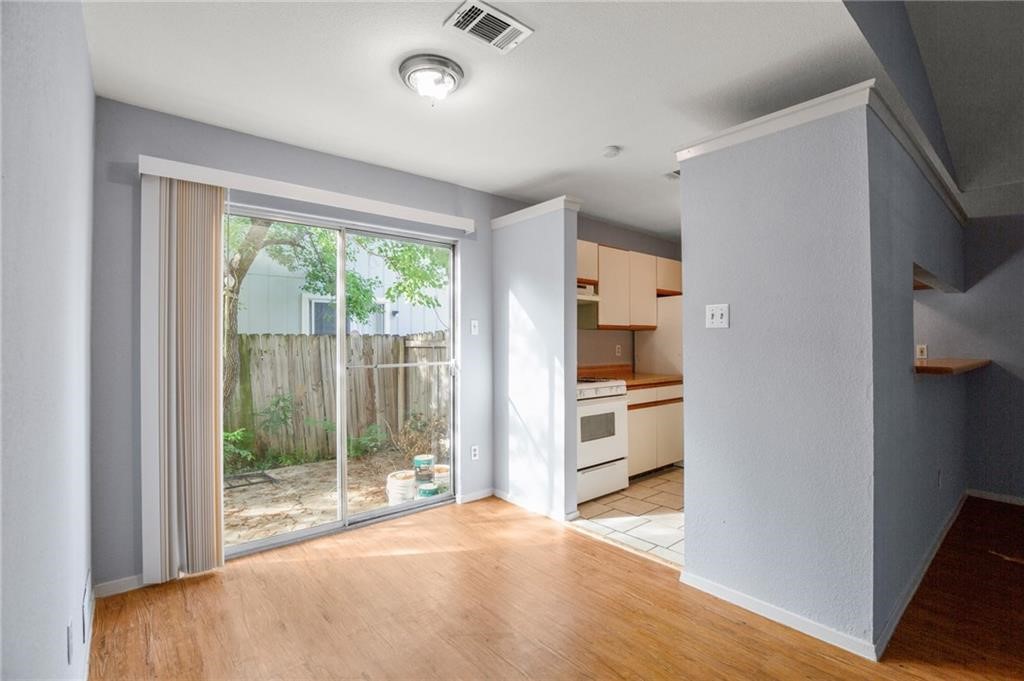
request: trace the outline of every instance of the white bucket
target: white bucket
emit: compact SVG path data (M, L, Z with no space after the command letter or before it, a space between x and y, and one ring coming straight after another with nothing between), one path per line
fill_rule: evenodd
M451 481L450 466L443 464L434 464L434 481L440 489L442 493L450 489L451 485Z
M386 481L386 490L389 506L395 506L415 499L417 492L415 477L415 472L412 470L400 470L388 474Z

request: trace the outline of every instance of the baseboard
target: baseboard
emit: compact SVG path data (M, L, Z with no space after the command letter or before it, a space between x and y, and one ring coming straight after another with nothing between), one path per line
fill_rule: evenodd
M930 549L923 559L913 577L897 601L880 633L876 638L874 646L875 660L881 658L892 636L906 609L914 596L938 551L959 514L966 499L966 493L960 499L937 535Z
M93 593L95 597L100 598L126 592L143 586L143 579L141 574L132 576L93 585Z
M526 502L507 491L495 489L492 495L498 498L520 507L530 512L539 514L557 521L562 522L574 519L578 516L578 512L567 513L560 511L541 508Z
M876 661L874 645L870 641L854 637L758 599L698 576L684 568L679 580L687 585L808 635L872 661Z
M1024 497L1018 496L995 493L974 489L970 489L966 491L968 496L994 501L1016 505L1020 505L1024 506Z
M495 496L494 489L486 489L473 492L466 494L456 494L456 502L460 504L467 503Z

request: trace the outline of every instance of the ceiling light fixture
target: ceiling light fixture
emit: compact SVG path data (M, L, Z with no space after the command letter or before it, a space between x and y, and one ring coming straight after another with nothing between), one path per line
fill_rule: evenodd
M442 56L429 54L423 54L410 57L402 62L399 68L399 74L406 86L421 96L428 97L435 101L441 101L457 89L464 75L463 71L459 65L451 60Z
M622 151L622 147L617 145L611 145L604 148L603 153L604 158L614 158L618 156Z

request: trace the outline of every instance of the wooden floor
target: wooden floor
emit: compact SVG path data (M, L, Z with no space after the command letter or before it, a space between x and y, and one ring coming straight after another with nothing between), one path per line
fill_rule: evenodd
M518 679L1024 679L1024 537L1024 508L969 498L880 663L872 663L680 584L676 570L573 531L557 523L493 499L451 506L237 560L216 574L130 592L98 601L91 664L91 679Z

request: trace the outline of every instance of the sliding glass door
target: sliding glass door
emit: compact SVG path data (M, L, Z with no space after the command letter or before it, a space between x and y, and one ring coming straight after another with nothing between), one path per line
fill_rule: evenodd
M228 555L313 534L382 515L432 503L452 496L452 248L447 245L394 238L320 221L314 224L237 208L226 217L224 227L224 537Z

